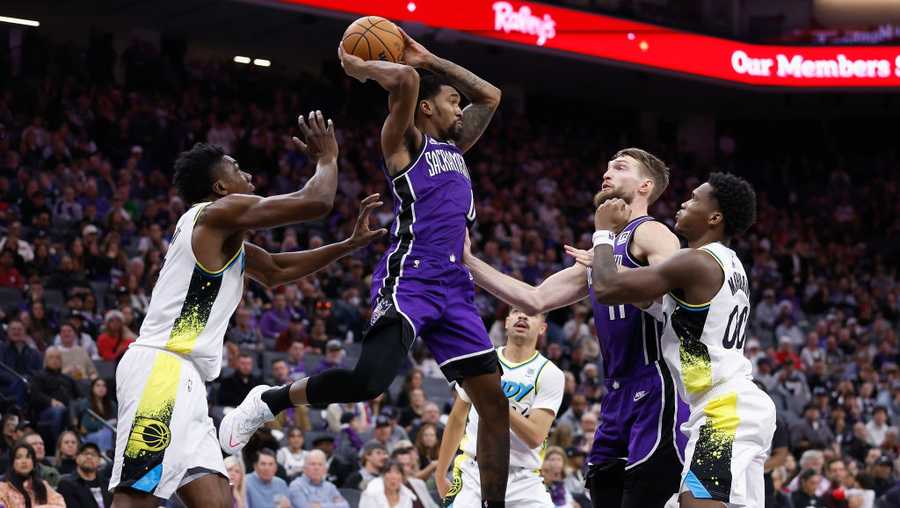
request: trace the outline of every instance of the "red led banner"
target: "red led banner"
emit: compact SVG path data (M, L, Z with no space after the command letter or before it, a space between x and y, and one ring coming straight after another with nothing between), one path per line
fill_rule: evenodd
M397 21L417 22L433 27L450 29L485 38L545 48L639 66L750 85L786 87L900 87L900 46L835 46L821 47L751 44L681 31L664 27L532 2L509 0L388 0L366 2L361 0L276 0L285 3L362 15L377 15Z

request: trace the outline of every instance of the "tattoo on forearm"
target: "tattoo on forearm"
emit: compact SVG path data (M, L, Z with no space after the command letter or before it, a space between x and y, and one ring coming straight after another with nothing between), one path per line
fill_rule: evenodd
M447 60L437 57L430 70L451 80L461 93L474 102L487 96L492 85L465 68Z

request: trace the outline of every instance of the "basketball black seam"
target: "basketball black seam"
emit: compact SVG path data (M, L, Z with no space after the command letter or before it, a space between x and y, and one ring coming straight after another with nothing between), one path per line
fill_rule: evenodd
M364 37L364 36L365 31L363 34L359 34L360 36L356 43L350 51L350 53L355 55L356 49L359 43ZM349 37L355 34L351 34L346 37Z
M368 50L368 56L369 56L368 60L372 60L372 52L371 45L365 35L370 31L368 30L365 31L362 38L366 41Z
M376 34L372 30L368 30L372 32L374 37L379 41L390 56L392 61L396 61L396 59L393 54L388 47L388 45ZM370 50L370 58L371 56L371 48Z

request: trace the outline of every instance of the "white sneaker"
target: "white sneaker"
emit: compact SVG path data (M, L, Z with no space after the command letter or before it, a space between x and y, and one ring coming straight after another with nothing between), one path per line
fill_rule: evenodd
M237 454L248 442L257 429L267 422L274 420L274 416L266 403L262 401L261 394L272 387L265 385L260 385L253 388L239 406L224 416L219 429L219 440L221 448L228 454Z

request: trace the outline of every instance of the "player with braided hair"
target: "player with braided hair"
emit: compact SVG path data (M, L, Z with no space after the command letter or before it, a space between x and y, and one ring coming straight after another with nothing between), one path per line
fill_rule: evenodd
M613 256L614 232L629 219L630 209L624 201L616 199L601 204L596 211L592 281L597 300L606 304L623 304L663 298L663 357L673 372L681 397L691 406L691 415L685 427L689 435L680 490L667 505L688 508L755 507L764 505L763 465L767 457L775 427L775 408L770 398L752 382L750 363L743 354L750 298L748 280L740 258L724 244L734 236L744 233L755 221L756 195L749 182L730 174L713 173L707 182L695 189L676 215L676 231L687 240L688 246L660 264L619 272Z

